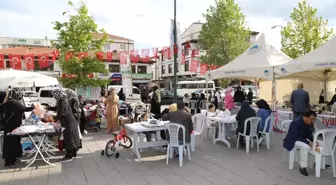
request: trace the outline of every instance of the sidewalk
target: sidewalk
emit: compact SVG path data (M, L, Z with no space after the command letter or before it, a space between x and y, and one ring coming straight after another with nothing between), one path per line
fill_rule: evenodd
M47 166L41 162L26 170L17 168L13 169L3 167L3 160L1 160L0 173L0 185L97 185L165 185L174 184L178 185L203 184L210 185L214 184L223 185L330 185L336 185L336 179L332 179L332 169L328 169L321 172L321 178L316 178L314 169L308 169L309 177L305 177L301 175L296 164L294 170L288 170L288 161L282 162L282 140L279 134L275 133L271 149L267 150L266 146L262 145L258 154L255 148L250 150L250 154L246 154L245 150L232 148L228 148L222 144L213 145L209 140L205 141L203 149L199 144L195 153L192 153L192 161L184 160L183 167L179 167L177 159L170 160L170 165L165 165L165 152L161 152L153 149L142 153L143 162L139 163L134 160L134 156L131 156L129 150L122 150L118 159L113 157L109 158L100 154L110 136L101 132L86 135L83 139L84 143L83 149L79 150L79 157L70 162L64 163L58 162L59 160L53 161L57 167L51 167ZM235 146L236 139L232 139L231 145Z

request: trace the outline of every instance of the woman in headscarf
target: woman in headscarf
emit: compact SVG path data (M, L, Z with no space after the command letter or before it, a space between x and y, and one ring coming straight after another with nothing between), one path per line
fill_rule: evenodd
M159 89L158 91L158 86L154 86L153 89L153 93L151 99L151 113L157 116L158 115L160 114L161 108L161 97Z
M224 98L226 109L231 110L234 108L234 100L231 94L232 92L232 88L230 87L226 89L225 94L225 98Z
M267 102L263 99L261 99L257 101L256 104L257 105L259 109L257 113L257 116L262 118L261 122L259 126L259 131L263 131L263 130L265 126L265 122L268 117L271 116L272 111L270 107ZM269 128L270 130L269 126L266 128L268 132Z
M86 103L85 104L84 97L81 95L78 96L81 111L80 122L79 127L80 125L80 132L83 134L87 134L86 127L86 120L85 116L84 107Z
M79 124L81 116L81 108L80 103L75 91L71 89L65 89L65 93L67 94L67 98L69 103L72 110L72 112L74 116L77 121L77 124L79 130ZM79 131L79 136L81 140L82 138L80 133ZM81 144L79 148L82 148L82 141Z
M123 93L123 89L122 87L118 93L119 99L120 100L125 101L126 99L124 92Z
M112 132L116 131L116 130L118 126L118 118L119 112L118 107L119 101L119 97L115 94L115 90L112 88L109 90L110 94L106 100L105 99L104 103L106 106L106 112L107 116L106 121L107 126L106 129L106 133L108 134Z
M241 108L238 113L236 117L236 119L238 123L238 127L236 132L238 136L239 131L241 133L245 132L244 131L245 123L245 120L251 117L255 117L256 115L255 110L252 108L250 106L248 101L243 101ZM245 144L244 139L241 137L239 141L240 141L240 144L241 148L244 148ZM246 134L248 135L250 130L250 126L248 123L246 130Z
M249 91L247 95L247 99L249 102L251 106L253 99L253 93L252 88L249 88Z
M234 102L242 103L242 102L246 100L245 93L242 91L240 86L238 86L237 89L234 94Z
M4 127L3 154L2 156L5 160L5 166L11 166L15 165L17 158L22 157L21 137L16 135L12 135L8 136L8 133L12 132L15 129L21 126L22 123L23 113L31 111L34 109L34 105L32 103L32 107L28 107L24 106L22 100L23 96L22 92L15 88L7 91L7 94L3 104L0 105L0 109L4 114L5 121L4 122Z
M77 151L81 144L80 139L79 131L77 121L73 113L72 114L72 109L68 100L66 92L62 89L56 89L51 92L53 96L56 100L56 107L57 117L62 126L62 127L66 128L63 131L63 141L65 142L65 146L66 154L63 158L64 161L72 160L73 158L77 156Z

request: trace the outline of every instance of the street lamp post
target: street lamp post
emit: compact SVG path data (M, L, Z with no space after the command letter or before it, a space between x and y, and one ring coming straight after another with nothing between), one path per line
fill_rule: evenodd
M174 102L177 102L177 68L178 70L177 61L177 48L178 50L177 41L177 34L176 17L176 0L174 0L174 30L173 28L174 40L173 50L174 56Z

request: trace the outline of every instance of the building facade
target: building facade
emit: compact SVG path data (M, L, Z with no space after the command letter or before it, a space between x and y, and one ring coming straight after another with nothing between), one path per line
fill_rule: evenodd
M57 60L53 63L47 68L42 69L38 68L38 60L37 55L42 54L49 54L49 59L53 56L52 52L56 50L50 45L52 40L46 39L19 38L8 37L0 37L0 54L5 55L5 68L10 69L11 67L9 62L8 55L11 54L21 55L22 70L26 70L25 62L23 56L29 54L35 54L35 70L46 75L57 77L61 76L62 72ZM118 50L125 50L127 51L134 50L134 41L126 38L108 34L108 41L101 50L107 52L113 52L113 57L111 62L105 62L106 67L109 71L109 74L106 76L98 75L99 77L104 78L111 78L111 84L121 84L121 76L119 63L120 61L118 54ZM140 60L138 63L132 63L133 83L138 84L143 84L150 83L153 77L151 65L155 62L151 61L145 63ZM101 34L96 34L95 37L101 37Z
M197 72L190 72L191 63L192 57L192 50L200 50L194 57L199 59L202 55L206 55L206 51L201 51L198 42L199 35L204 23L196 22L190 25L181 35L182 45L182 50L185 56L185 64L178 64L178 70L177 74L178 78L178 81L203 79L206 77L200 74L200 70L198 66ZM174 71L173 73L174 66L174 62L172 59L168 60L163 60L162 53L159 60L154 67L157 72L154 80L158 81L161 88L171 89L175 87L173 87L173 81ZM257 38L258 32L252 31L250 37L250 42L254 42Z

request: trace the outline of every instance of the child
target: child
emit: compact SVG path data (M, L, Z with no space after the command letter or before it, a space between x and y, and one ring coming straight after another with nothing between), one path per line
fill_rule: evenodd
M155 131L153 132L147 132L143 133L147 136L146 137L147 142L150 142L151 140L151 135L154 133L155 135L156 132ZM140 117L141 120L139 121L145 121L145 122L149 121L149 115L147 114L142 114Z

